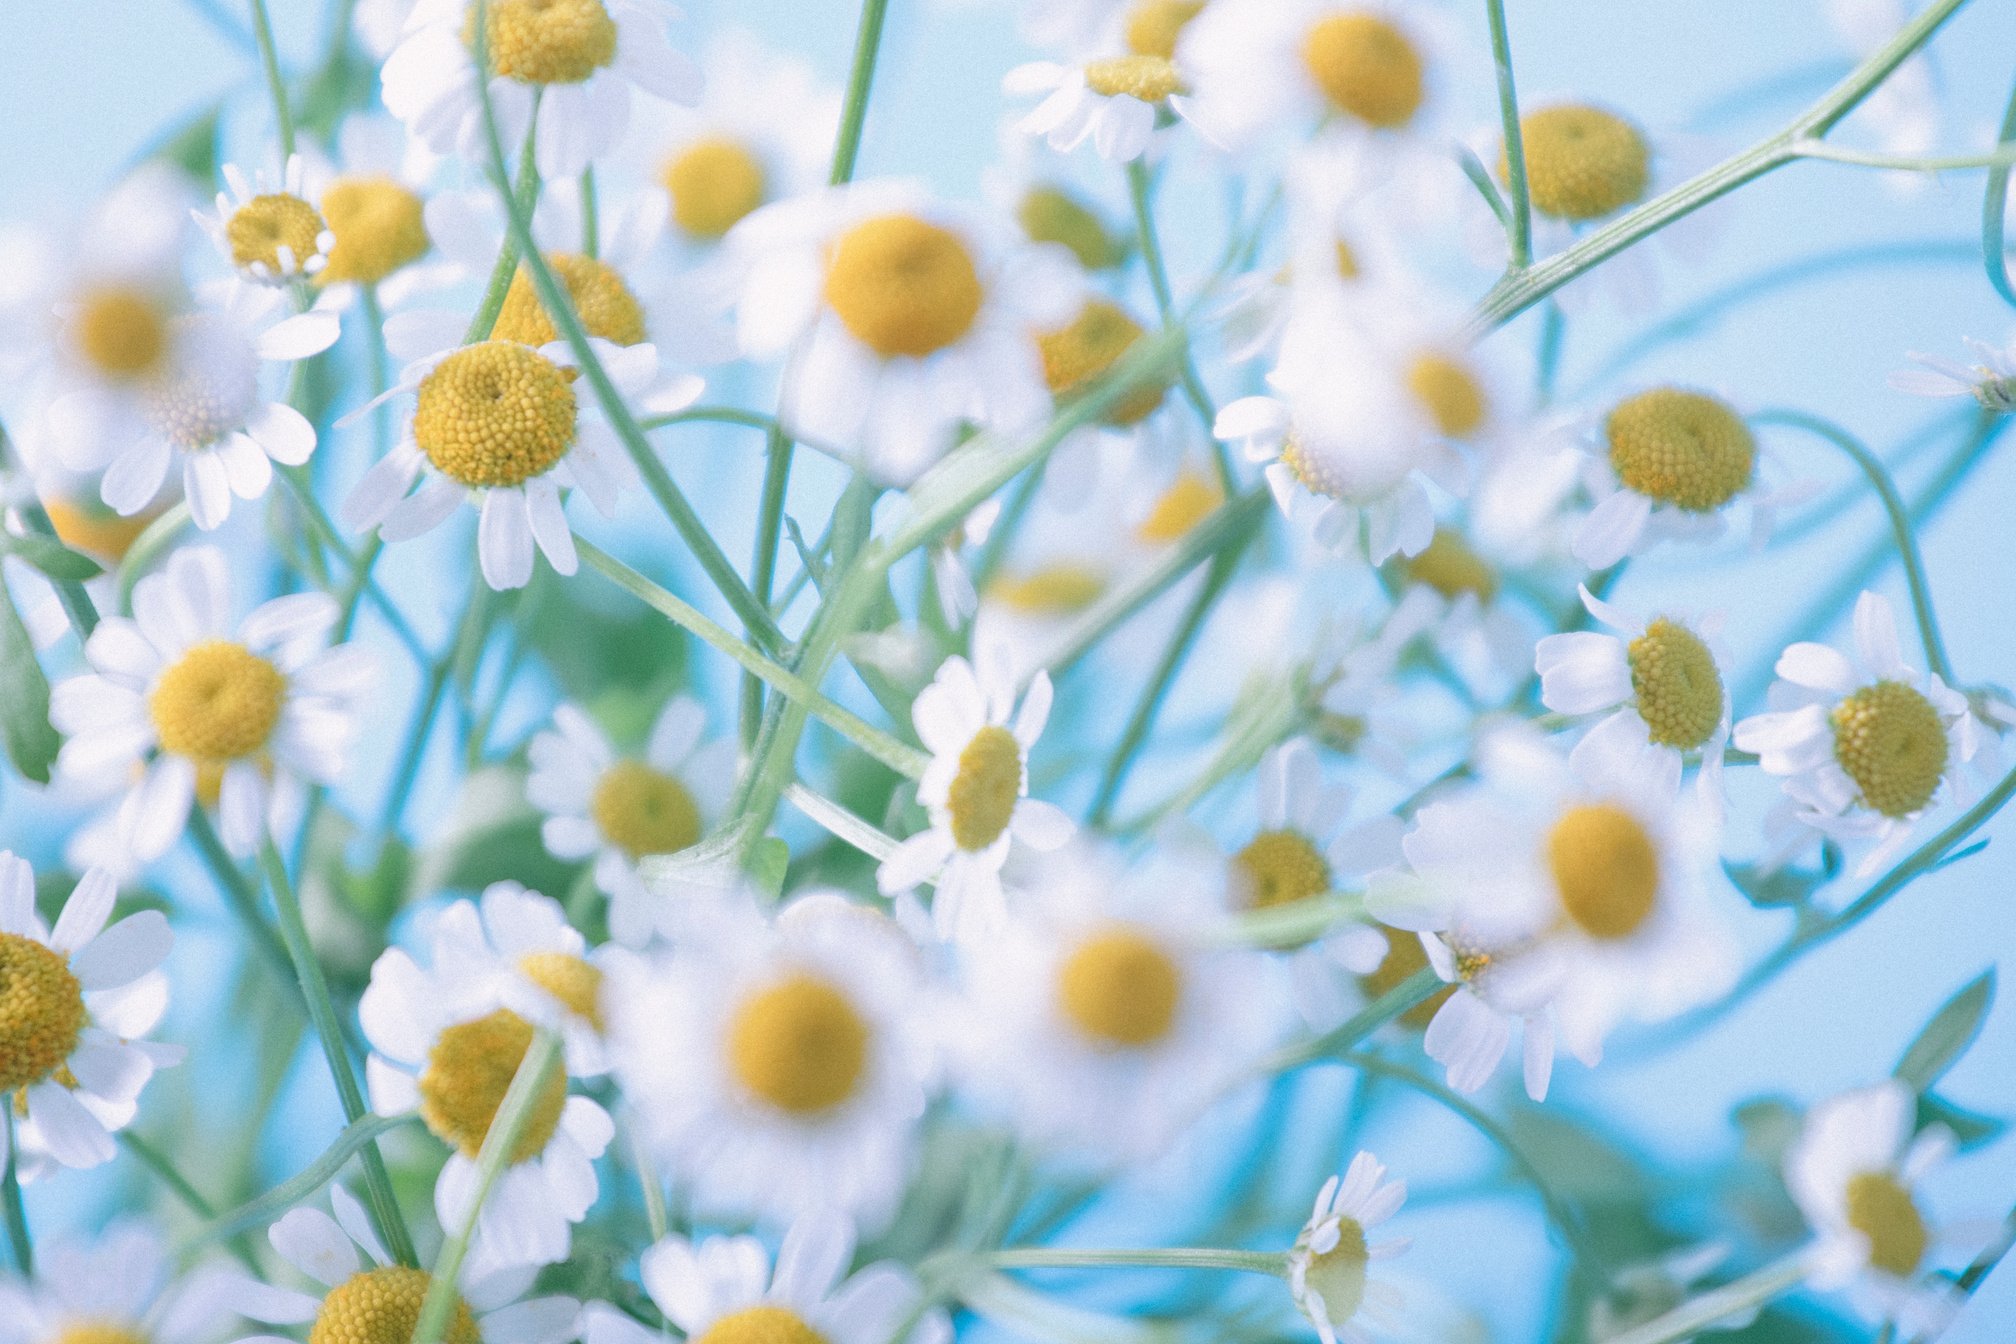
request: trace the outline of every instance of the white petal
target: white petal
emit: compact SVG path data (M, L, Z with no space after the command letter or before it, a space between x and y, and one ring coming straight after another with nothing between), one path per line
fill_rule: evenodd
M94 938L71 959L71 970L86 991L114 988L125 985L161 965L171 949L173 938L166 918L160 911L146 910L125 918Z
M330 1287L339 1285L360 1271L362 1264L355 1245L330 1215L311 1207L295 1207L274 1224L268 1236L277 1251L306 1275Z

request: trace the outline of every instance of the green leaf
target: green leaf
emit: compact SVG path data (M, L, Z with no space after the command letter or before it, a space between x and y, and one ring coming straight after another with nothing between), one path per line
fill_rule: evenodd
M751 853L748 866L749 875L760 891L773 900L781 894L791 857L788 844L778 837L770 836L758 841Z
M1830 880L1831 876L1824 868L1817 871L1749 864L1736 864L1725 861L1723 867L1730 880L1752 905L1763 909L1792 908L1806 905L1816 891Z
M1455 150L1459 165L1493 212L1503 227L1510 229L1510 211L1489 172L1475 153L1466 146L1458 145Z
M1918 1098L1916 1125L1920 1129L1935 1123L1943 1125L1952 1132L1961 1150L1971 1150L1999 1138L2008 1129L2009 1121L1962 1107L1932 1093L1925 1093Z
M48 783L50 768L63 742L49 721L50 688L29 635L4 584L0 582L0 736L4 736L7 754L23 776L37 783Z
M5 550L50 578L60 582L83 582L104 573L103 568L94 560L66 546L58 540L35 533L5 537Z
M1903 1054L1892 1074L1921 1094L1929 1090L1960 1057L1978 1036L1994 996L1995 972L1992 966L1950 998L1935 1014Z
M315 1195L332 1180L351 1157L383 1133L416 1118L411 1114L391 1117L366 1115L347 1127L318 1159L299 1174L202 1229L202 1240L225 1240L242 1232L263 1227L296 1204Z
M1926 875L1942 870L1983 851L1990 843L1990 838L1984 838L1944 856L1935 864L1926 870Z

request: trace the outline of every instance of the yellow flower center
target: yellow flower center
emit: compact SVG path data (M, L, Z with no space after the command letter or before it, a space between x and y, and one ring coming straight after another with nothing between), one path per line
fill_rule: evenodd
M1088 88L1097 95L1108 97L1126 95L1146 103L1156 103L1185 90L1185 85L1172 62L1164 56L1133 54L1088 62L1084 70Z
M549 994L571 1013L587 1022L598 1032L604 1029L605 1023L601 1007L602 971L583 959L570 954L551 952L526 953L518 962L518 969L526 978Z
M741 1003L729 1024L728 1059L736 1079L757 1098L794 1116L809 1117L838 1106L854 1095L867 1069L871 1029L849 996L831 981L799 972L754 993Z
M116 563L122 561L134 542L158 515L158 510L146 509L131 517L123 517L98 504L94 498L75 500L58 497L45 500L44 507L60 540L70 547Z
M114 1322L97 1320L84 1320L68 1323L56 1333L50 1344L149 1344L147 1337L132 1327Z
M702 239L718 239L768 198L768 175L761 160L742 142L721 135L696 139L664 164L661 179L671 198L673 222L687 235Z
M1166 545L1181 539L1218 509L1224 500L1223 490L1214 479L1203 473L1185 467L1161 494L1148 514L1136 528L1136 539L1147 545Z
M1083 390L1106 373L1144 336L1143 328L1120 307L1101 298L1088 301L1074 320L1062 328L1037 335L1047 386L1060 399ZM1124 427L1138 423L1161 405L1167 390L1167 382L1157 382L1130 393L1106 412L1105 422Z
M1379 964L1370 972L1358 978L1360 987L1367 1000L1374 999L1394 989L1430 964L1420 939L1414 934L1379 926L1378 930L1386 941L1387 949ZM1403 1013L1398 1020L1416 1030L1424 1030L1442 1004L1456 989L1451 985L1438 990L1426 1000Z
M343 177L332 183L322 196L321 210L335 239L325 267L317 278L318 283L356 282L373 285L423 256L430 247L420 197L389 177Z
M421 382L413 426L414 440L437 469L465 485L478 488L517 486L551 469L567 454L575 439L576 402L570 374L525 345L506 340L492 340L455 351L434 368Z
M1488 412L1488 403L1484 390L1470 370L1458 360L1437 352L1425 352L1415 357L1408 367L1405 379L1407 387L1440 433L1451 438L1463 438L1474 433L1484 425Z
M1918 812L1932 800L1948 762L1950 748L1946 730L1937 710L1922 693L1903 683L1885 680L1862 688L1840 701L1831 714L1835 759L1859 788L1863 805L1885 816L1899 818Z
M621 760L605 771L597 784L591 803L592 816L604 837L634 859L651 854L671 854L689 847L700 837L701 821L697 805L689 790L677 779L638 760Z
M331 1289L321 1304L309 1333L308 1344L409 1344L418 1323L419 1314L431 1280L427 1271L394 1266L365 1270ZM443 1344L482 1344L482 1336L467 1305L457 1296L442 1333Z
M1712 654L1703 640L1688 628L1665 618L1656 618L1626 648L1637 711L1647 724L1652 742L1684 750L1702 747L1720 724L1724 702L1724 686Z
M1428 546L1419 554L1401 563L1408 580L1425 585L1443 597L1452 600L1467 593L1487 605L1495 599L1500 580L1493 567L1471 547L1459 532L1445 527L1437 527Z
M1424 96L1423 62L1418 51L1403 31L1379 15L1358 11L1340 11L1312 25L1303 42L1302 57L1313 82L1335 109L1376 128L1391 129L1407 125L1418 111Z
M825 299L851 334L883 358L926 356L957 342L968 332L981 307L985 293L973 258L965 243L952 231L900 212L870 218L845 232L830 250L824 287Z
M716 1321L696 1340L694 1344L827 1344L826 1337L788 1307L764 1304L729 1313Z
M88 1018L80 987L64 956L41 943L16 934L0 933L0 1096L41 1082L58 1072L75 1048Z
M1632 813L1610 803L1570 807L1553 826L1547 840L1547 857L1564 909L1571 920L1591 937L1604 940L1624 939L1636 931L1654 911L1659 889L1659 853L1652 839Z
M1362 273L1362 268L1355 251L1347 241L1339 238L1334 245L1335 268L1338 276L1346 280L1356 280Z
M601 0L490 0L487 27L490 65L496 74L530 84L578 84L614 60L619 32ZM464 41L474 48L476 7L472 4L464 28Z
M1869 1264L1901 1279L1913 1276L1924 1256L1931 1238L1909 1190L1889 1172L1865 1172L1852 1177L1847 1185L1846 1196L1848 1223L1870 1240Z
M1140 1049L1165 1039L1174 1025L1183 987L1182 969L1155 940L1136 928L1116 923L1086 937L1066 957L1059 968L1056 990L1060 1007L1069 1022L1100 1046Z
M1620 402L1608 415L1605 426L1610 463L1627 489L1689 512L1710 512L1729 502L1752 481L1757 451L1751 431L1739 415L1723 402L1705 394L1670 387L1651 389Z
M1266 909L1320 895L1331 889L1332 875L1329 863L1308 837L1296 830L1280 829L1261 832L1233 857L1249 908Z
M272 662L233 641L213 640L195 644L161 674L149 697L149 709L163 751L196 761L222 763L244 759L265 749L282 716L287 690L286 678Z
M1138 0L1126 14L1124 34L1127 47L1134 54L1169 60L1173 58L1182 31L1203 9L1205 0Z
M1310 453L1292 429L1281 448L1280 460L1303 486L1315 494L1334 499L1346 500L1351 497L1350 486L1344 474L1333 465Z
M1040 567L1020 577L1001 576L988 585L987 595L989 599L1026 614L1038 616L1059 616L1075 613L1091 605L1105 590L1106 582L1100 572L1083 565L1060 562ZM1019 791L1019 765L1016 784Z
M1610 112L1582 104L1566 104L1533 111L1520 120L1531 204L1536 211L1556 218L1578 222L1599 219L1642 200L1650 183L1650 150L1643 136L1631 123ZM1499 176L1509 182L1509 167L1501 150Z
M1016 216L1022 231L1032 242L1057 244L1068 248L1087 270L1097 271L1117 265L1124 257L1124 248L1111 237L1097 215L1062 189L1050 186L1038 186L1029 190L1018 204Z
M554 253L546 256L549 268L564 287L586 334L622 346L641 344L647 336L642 307L618 273L601 261L578 254ZM539 299L528 271L522 265L515 275L493 327L491 339L512 341L537 348L558 339L558 329Z
M1311 1256L1305 1271L1305 1283L1322 1297L1326 1315L1333 1326L1349 1321L1362 1304L1368 1277L1369 1251L1363 1227L1354 1218L1339 1218L1339 1241L1329 1251Z
M484 1017L447 1027L439 1034L419 1079L420 1113L429 1130L466 1156L476 1157L535 1035L532 1025L509 1009L497 1009ZM556 1132L566 1100L565 1072L555 1069L535 1099L508 1160L515 1165L540 1154Z
M274 273L297 273L319 250L318 240L327 227L321 215L306 200L288 193L271 193L258 196L234 211L225 229L234 262L242 268L262 264ZM278 253L283 245L291 253L291 265L283 267Z
M971 852L983 851L996 842L1009 825L1023 785L1023 763L1020 743L1007 728L990 725L976 733L961 753L957 771L948 792L947 808L953 840L961 849Z
M111 379L122 381L137 379L155 370L169 349L170 321L154 298L140 289L113 286L95 290L84 297L71 327L78 351L98 372Z

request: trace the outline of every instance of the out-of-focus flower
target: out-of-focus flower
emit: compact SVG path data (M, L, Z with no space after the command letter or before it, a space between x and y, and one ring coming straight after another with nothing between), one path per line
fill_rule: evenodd
M1372 1266L1406 1251L1411 1241L1405 1237L1373 1243L1369 1234L1396 1214L1406 1199L1405 1181L1385 1181L1386 1167L1369 1153L1361 1151L1354 1157L1342 1178L1331 1176L1318 1193L1312 1212L1289 1255L1289 1286L1298 1307L1315 1328L1324 1344L1364 1344L1395 1329L1407 1304L1404 1295Z
M92 1241L56 1240L37 1246L37 1270L29 1277L0 1280L0 1344L42 1344L46 1341L98 1341L109 1344L150 1341L154 1344L210 1344L235 1317L231 1277L207 1266L178 1275L162 1237L146 1222L122 1217L106 1225Z
M1987 410L2005 414L2016 409L2016 348L1999 348L1969 337L1965 343L1981 362L1970 366L1936 355L1912 352L1907 357L1922 367L1894 370L1886 380L1891 388L1915 395L1940 398L1971 397Z

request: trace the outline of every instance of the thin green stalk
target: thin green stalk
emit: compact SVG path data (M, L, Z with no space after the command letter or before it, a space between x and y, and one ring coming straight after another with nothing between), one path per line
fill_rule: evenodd
M751 587L755 597L768 610L772 594L783 529L785 501L795 444L781 426L774 423L767 434L765 470L760 497L751 573ZM762 705L761 682L750 672L742 682L740 725L744 749L753 743L759 724Z
M5 1115L5 1134L7 1149L4 1177L0 1177L0 1205L4 1205L4 1212L10 1244L17 1270L23 1278L32 1278L36 1270L32 1236L27 1219L17 1168L19 1146L13 1105L0 1106Z
M1524 269L1532 260L1530 196L1520 117L1503 0L1487 0L1487 6L1510 194L1509 238L1512 270Z
M117 1140L200 1220L205 1223L214 1223L217 1216L215 1208L174 1165L168 1157L129 1128L118 1132ZM228 1249L247 1269L256 1275L260 1270L257 1260L242 1235L229 1238Z
M225 849L207 815L199 808L192 808L186 829L189 839L217 883L226 903L249 934L253 952L264 961L283 986L295 985L294 967L283 941L260 907L257 890Z
M273 36L265 0L251 0L251 13L255 36L277 124L278 135L283 162L293 156L296 146L293 118Z
M396 637L416 659L424 664L427 654L424 646L403 615L379 586L373 583L361 557L350 550L327 513L305 468L281 466L276 473L287 485L318 542L338 559L351 575L350 584L370 599ZM342 601L348 600L350 587L346 586Z
M1789 147L1795 157L1885 170L1930 173L1986 169L2007 169L2016 162L2016 147L2004 146L1984 154L1931 156L1895 155L1862 151L1836 146L1820 140L1801 140Z
M2013 286L2008 265L2005 220L2010 169L2009 165L1999 165L1990 169L1985 188L1981 232L1981 255L1987 275L1996 292L2009 304L2016 307L2016 286ZM2016 85L2012 87L1998 131L1998 144L2006 145L2016 140Z
M843 99L841 119L829 176L829 185L840 185L851 181L855 171L889 0L864 0L858 27L848 82Z
M1177 321L1172 291L1153 213L1153 186L1143 160L1138 158L1127 165L1128 182L1142 257L1163 327L1168 330ZM1215 434L1215 408L1186 348L1179 366L1179 377L1185 396L1200 418L1210 445L1220 486L1229 497L1239 489L1227 450Z
M989 1252L980 1257L989 1267L1000 1269L1134 1267L1185 1269L1212 1269L1285 1277L1289 1265L1286 1253L1205 1248L1081 1249L1049 1248L1019 1248Z
M1431 967L1423 967L1367 1005L1339 1026L1308 1041L1289 1046L1275 1053L1262 1065L1262 1072L1268 1075L1283 1073L1321 1060L1340 1057L1368 1038L1381 1027L1405 1014L1434 995L1444 984Z
M880 863L891 857L899 846L897 841L847 809L801 784L794 782L786 787L783 796L808 818L839 839Z
M777 430L778 422L774 416L733 407L709 405L691 406L681 411L644 418L638 421L640 428L650 430L691 422L706 422L735 424L766 431Z
M483 627L485 614L489 609L478 579L474 584L458 625L457 636L448 648L427 667L421 698L401 750L391 786L382 806L378 824L379 835L388 837L396 833L425 755L439 707L459 654Z
M1669 1312L1606 1340L1606 1344L1671 1344L1695 1338L1704 1330L1738 1317L1746 1319L1763 1306L1800 1285L1810 1271L1811 1252L1805 1248L1725 1286L1695 1296Z
M508 230L486 286L484 296L464 336L464 345L488 340L521 263L519 235ZM506 199L515 201L519 211L528 217L536 204L541 185L536 163L535 146L539 106L535 97L532 115L521 150L516 187L499 188Z
M100 619L95 603L82 583L74 580L55 580L51 579L71 624L81 639L88 639ZM54 525L39 499L31 493L17 507L17 511L30 530L44 537L59 540ZM13 446L4 427L0 425L0 468L7 464Z
M354 1124L368 1112L348 1051L345 1038L319 961L310 942L298 899L279 852L269 839L261 846L261 860L277 913L279 925L334 1081L346 1122ZM389 1176L375 1142L365 1144L359 1154L366 1181L367 1201L374 1229L399 1265L417 1265L412 1239L394 1196Z
M599 216L598 195L594 170L592 164L581 173L580 186L582 221L582 248L584 255L591 259L599 258Z

